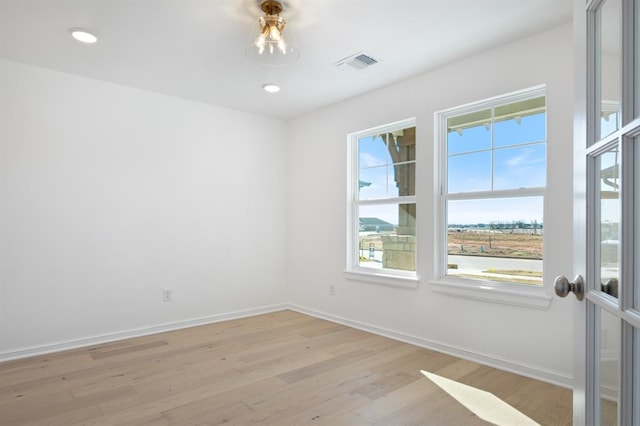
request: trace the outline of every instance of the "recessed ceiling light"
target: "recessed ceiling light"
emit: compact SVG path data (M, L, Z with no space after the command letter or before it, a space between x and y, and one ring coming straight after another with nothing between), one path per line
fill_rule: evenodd
M273 84L265 84L262 86L265 91L269 93L275 93L279 91L280 89L281 88L277 85Z
M98 38L93 34L84 29L78 28L71 28L69 31L74 39L81 42L89 44L96 43Z

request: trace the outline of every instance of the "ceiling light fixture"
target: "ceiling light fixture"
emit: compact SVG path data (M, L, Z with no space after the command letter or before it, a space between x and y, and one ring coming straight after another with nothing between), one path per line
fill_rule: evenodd
M74 39L83 43L92 44L97 42L97 37L93 34L84 29L78 28L70 28L69 31Z
M269 93L276 93L281 90L280 89L279 85L267 83L269 84L265 84L262 86L265 91Z
M250 59L262 65L275 66L281 66L288 65L298 60L299 56L298 50L292 44L290 39L288 44L284 39L283 31L287 22L279 16L283 9L282 3L275 0L266 0L261 3L261 8L265 15L258 18L259 32L257 36L253 38L252 44L246 50L246 56Z

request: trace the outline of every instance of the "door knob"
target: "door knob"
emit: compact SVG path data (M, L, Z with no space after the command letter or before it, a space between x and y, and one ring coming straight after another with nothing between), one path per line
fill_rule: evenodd
M571 283L565 276L561 275L556 278L554 283L555 293L560 297L565 297L571 292L573 292L578 300L582 300L584 296L584 280L581 275L577 275Z
M603 284L601 284L601 291L602 291L616 298L618 298L618 281L616 278L612 278L608 280Z

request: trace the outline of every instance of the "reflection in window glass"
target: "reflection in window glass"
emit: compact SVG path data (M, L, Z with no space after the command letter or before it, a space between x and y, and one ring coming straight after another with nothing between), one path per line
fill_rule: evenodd
M543 197L518 197L486 200L452 200L447 203L447 209L449 222L447 233L447 257L448 274L471 279L502 281L524 284L542 285L543 231Z
M609 112L602 112L600 123L601 136L604 137L613 133L618 130L621 126L621 114L617 109Z
M620 276L619 269L620 225L621 219L619 191L620 187L619 164L619 153L617 147L600 155L597 160L600 176L599 199L599 209L600 225L599 229L600 251L600 274L601 290L613 297L618 298Z
M384 269L393 269L415 271L415 226L416 204L390 204L388 205L378 205L360 206L358 210L359 235L358 242L359 266L367 268Z
M620 125L619 120L621 116L621 50L622 38L621 29L622 9L622 0L607 0L599 10L599 39L600 43L598 47L600 71L600 83L601 117L600 140L618 129Z

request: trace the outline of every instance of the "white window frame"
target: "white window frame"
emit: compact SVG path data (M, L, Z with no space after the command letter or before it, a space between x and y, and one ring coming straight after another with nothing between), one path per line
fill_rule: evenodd
M348 180L347 195L347 264L344 274L347 279L399 287L416 288L419 282L417 274L418 254L418 249L416 241L416 271L409 271L379 268L369 268L359 265L359 229L358 206L367 206L397 204L416 204L416 212L418 209L415 195L366 200L359 200L359 156L358 143L359 139L384 133L412 127L416 127L416 118L411 118L357 132L347 134L348 152L348 159L347 176ZM417 169L417 157L415 163ZM416 227L416 238L418 232Z
M435 133L434 155L438 165L435 177L439 190L435 195L436 217L436 238L434 254L434 278L429 282L434 291L460 297L533 308L548 309L552 298L548 286L544 285L537 287L523 284L461 278L447 274L447 218L446 205L449 200L484 199L543 196L543 211L546 198L546 187L502 190L480 191L468 193L448 194L446 190L447 178L447 120L451 117L457 116L480 110L493 108L503 105L542 96L546 97L546 87L542 85L531 88L441 111L434 113ZM543 242L543 266L546 248ZM492 176L494 171L492 166Z

